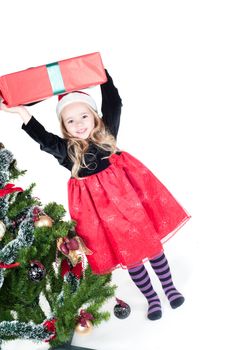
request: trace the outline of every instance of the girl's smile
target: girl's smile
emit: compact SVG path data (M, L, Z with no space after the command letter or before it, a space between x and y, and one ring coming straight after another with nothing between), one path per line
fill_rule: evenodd
M76 132L79 134L82 134L87 131L87 128L83 129L80 130Z

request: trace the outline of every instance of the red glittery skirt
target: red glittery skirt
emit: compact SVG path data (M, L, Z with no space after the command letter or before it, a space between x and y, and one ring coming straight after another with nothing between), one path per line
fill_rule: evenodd
M84 241L93 254L86 257L94 274L102 274L110 272L117 267L132 268L154 257L163 251L162 243L175 233L190 217L167 189L145 165L128 153L123 151L120 155L114 154L110 157L110 166L99 173L80 179L71 178L68 183L69 208L71 217L76 223L76 232Z

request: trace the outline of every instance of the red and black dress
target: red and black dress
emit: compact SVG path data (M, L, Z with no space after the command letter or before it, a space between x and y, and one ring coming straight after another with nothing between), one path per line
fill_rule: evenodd
M89 168L81 168L78 174L80 179L70 178L68 184L69 209L71 218L76 221L76 232L85 242L88 248L92 250L93 254L87 257L92 270L95 274L102 274L107 273L118 267L131 268L141 264L148 259L153 258L163 250L162 243L175 233L189 218L188 214L166 188L144 164L125 151L117 152L109 158L104 158L110 154L91 143L84 159ZM47 132L44 128L33 116L28 124L21 126L32 138L40 144L40 148L56 157L60 164L71 170L72 163L67 154L67 141L54 134ZM121 99L107 71L108 81L101 85L102 99L102 118L107 128L117 138L121 111Z

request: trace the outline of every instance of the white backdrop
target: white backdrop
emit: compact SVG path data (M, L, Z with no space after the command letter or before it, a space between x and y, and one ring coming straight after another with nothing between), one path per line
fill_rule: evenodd
M130 152L150 168L191 214L192 218L165 246L176 284L186 297L186 302L180 309L172 310L164 297L158 281L148 266L154 285L163 302L163 316L161 320L153 322L146 319L146 301L130 280L126 271L118 270L113 273L113 282L118 285L117 296L129 303L132 309L131 315L125 320L116 319L112 311L116 301L112 300L104 306L112 313L111 321L102 324L86 337L73 336L73 344L100 350L149 350L153 347L158 350L176 349L180 350L202 348L231 348L230 326L231 304L231 250L229 242L231 230L231 178L231 136L232 52L231 48L232 12L231 1L216 0L170 1L77 0L55 1L2 1L1 2L0 38L0 75L100 50L105 65L119 90L124 105L117 146ZM0 111L0 141L14 153L20 168L27 169L27 173L18 183L26 188L32 181L37 183L34 193L45 204L50 201L55 201L67 207L66 185L70 172L58 165L57 161L47 154L21 130L21 120L18 116ZM59 127L55 112L56 98L54 97L29 109L50 132L59 133ZM33 344L28 341L14 341L5 345L5 350L46 349L47 345ZM100 104L100 94L97 86L90 91Z

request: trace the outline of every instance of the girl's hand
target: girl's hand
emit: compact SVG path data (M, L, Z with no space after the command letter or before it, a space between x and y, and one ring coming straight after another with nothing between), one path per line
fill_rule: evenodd
M21 117L23 120L24 124L27 124L31 118L32 117L30 113L28 111L24 106L8 107L0 100L0 109L7 112L12 113L18 113Z
M7 112L14 113L19 113L20 115L20 112L23 112L21 111L26 109L22 106L10 107L8 107L2 102L2 98L0 101L0 108L5 111Z

